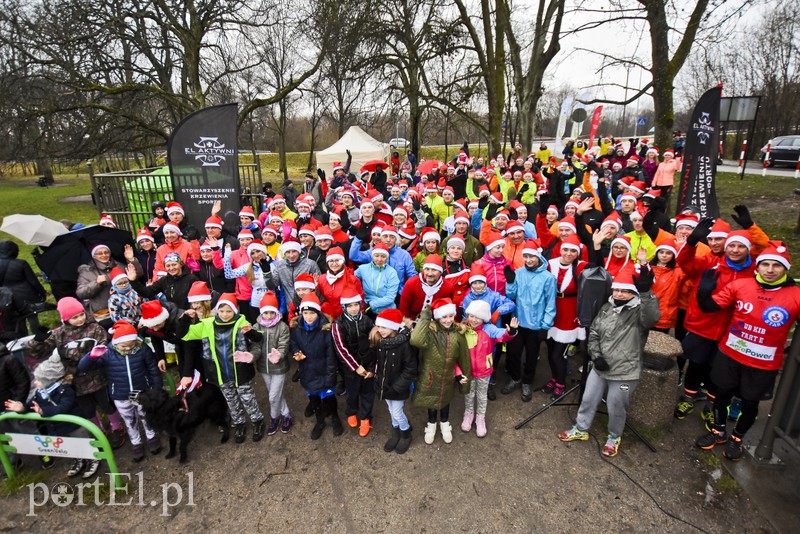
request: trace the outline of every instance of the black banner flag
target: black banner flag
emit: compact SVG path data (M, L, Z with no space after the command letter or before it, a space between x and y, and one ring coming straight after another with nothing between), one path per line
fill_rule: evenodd
M205 108L186 117L176 126L168 142L168 158L175 200L183 206L187 220L201 230L210 214L213 203L217 200L222 201L222 209L219 214L225 222L225 226L235 232L239 226L238 214L241 207L237 141L237 104L233 103Z
M687 205L693 205L699 208L701 217L719 217L719 210L715 190L716 163L719 151L719 122L722 85L705 92L698 101L693 111L684 149L684 156L680 182L677 210L679 214Z

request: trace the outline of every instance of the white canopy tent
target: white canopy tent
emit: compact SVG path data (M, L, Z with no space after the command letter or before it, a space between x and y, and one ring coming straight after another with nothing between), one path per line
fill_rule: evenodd
M388 162L390 152L388 144L376 140L357 126L352 126L338 141L331 146L316 153L317 167L322 169L331 177L334 162L346 163L347 157L346 150L350 150L352 157L350 172L357 174L362 165L370 160L381 159Z

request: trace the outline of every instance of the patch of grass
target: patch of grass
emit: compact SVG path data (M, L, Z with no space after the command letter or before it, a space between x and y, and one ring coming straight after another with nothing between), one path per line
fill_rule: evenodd
M700 462L707 467L712 470L718 468L722 466L722 460L716 455L712 453L700 452L698 451L697 457L699 462Z
M12 495L32 484L42 482L49 478L50 472L41 470L33 471L24 470L16 473L16 477L13 479L3 479L0 483L0 496L7 497Z
M714 486L717 492L721 494L738 494L741 488L734 478L726 472L723 471L720 477L716 482Z

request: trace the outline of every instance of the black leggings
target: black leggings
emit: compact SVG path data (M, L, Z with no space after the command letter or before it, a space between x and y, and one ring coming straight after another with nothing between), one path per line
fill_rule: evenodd
M319 395L309 395L309 401L316 415L317 423L324 423L325 418L330 415L334 419L339 419L338 413L337 400L334 394L321 399Z
M757 418L759 401L757 400L751 400L741 399L741 414L737 421L733 432L738 438L742 438L745 434L752 426ZM715 420L719 429L724 428L728 413L728 408L734 396L737 392L735 390L727 389L718 391L714 401L714 408Z
M547 339L548 353L548 357L552 375L558 384L565 386L567 370L567 361L566 352L569 344L565 343L557 342L552 339Z
M437 415L438 413L440 422L444 423L449 421L449 405L446 405L439 410L433 409L428 409L428 422L434 425L437 421Z
M512 379L529 385L533 383L536 368L539 357L540 346L545 337L540 334L544 333L546 336L546 331L535 330L519 327L517 336L507 343L507 364L510 375ZM522 364L522 359L523 349L525 354L524 368Z
M716 394L716 387L713 383L710 377L712 364L700 364L689 360L684 377L684 388L687 393L693 394L698 391L704 385L709 397L714 398Z

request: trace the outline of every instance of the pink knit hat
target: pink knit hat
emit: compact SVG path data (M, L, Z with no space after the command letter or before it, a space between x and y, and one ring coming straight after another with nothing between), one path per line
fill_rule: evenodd
M57 310L63 322L66 323L72 318L81 313L85 313L84 307L75 297L64 297L57 302Z

